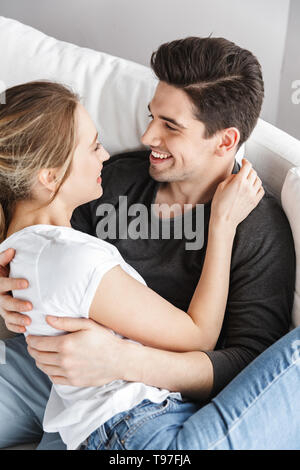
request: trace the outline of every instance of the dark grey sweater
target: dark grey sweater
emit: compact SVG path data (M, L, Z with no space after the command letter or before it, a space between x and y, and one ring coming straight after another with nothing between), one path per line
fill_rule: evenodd
M214 381L211 397L215 395L237 374L259 354L288 331L292 309L295 280L295 255L292 235L286 216L273 196L266 189L266 194L254 211L238 226L232 252L229 295L222 330L215 351L206 351L213 365ZM148 286L179 308L187 310L201 273L205 256L210 212L210 203L204 205L204 245L197 250L186 250L186 239L121 239L118 235L106 240L118 248L124 259L138 271L145 280ZM128 208L131 204L142 203L149 208L155 197L159 184L149 176L149 152L132 152L128 154L113 157L105 163L103 171L103 196L99 199L75 209L72 219L72 227L97 237L97 224L105 219L96 215L98 205L112 203L118 215L119 207L119 195L127 195ZM239 165L235 162L233 173L238 173ZM128 224L135 218L128 217Z

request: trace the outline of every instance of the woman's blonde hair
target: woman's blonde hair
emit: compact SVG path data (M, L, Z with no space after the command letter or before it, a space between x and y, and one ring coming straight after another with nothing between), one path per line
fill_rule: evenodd
M80 98L75 93L59 83L42 80L18 85L6 90L5 95L5 104L0 105L0 243L4 240L13 212L16 201L32 199L32 187L36 179L38 171L43 168L61 168L56 189L48 203L52 202L61 186L69 174L73 156L76 145L75 110Z

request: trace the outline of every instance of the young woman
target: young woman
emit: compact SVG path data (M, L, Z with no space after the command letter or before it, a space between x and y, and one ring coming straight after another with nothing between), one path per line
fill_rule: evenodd
M102 196L101 170L109 155L97 139L97 133L93 122L77 96L60 84L43 81L16 86L6 91L6 103L0 109L0 251L13 247L17 251L10 267L11 277L18 277L25 272L30 285L24 292L14 291L14 296L33 302L33 308L30 314L32 321L25 334L48 335L62 334L45 322L46 315L84 317L92 319L131 341L172 351L210 350L215 347L223 321L228 290L232 246L237 225L256 207L264 194L260 179L245 159L238 175L232 175L219 185L212 202L206 258L201 276L187 313L181 311L147 287L141 276L127 264L115 247L108 243L73 229L69 223L75 207ZM110 419L137 407L143 412L160 403L163 408L166 399L185 404L181 394L139 383L118 380L101 387L77 387L53 385L44 418L44 429L48 432L59 432L68 449L79 449L86 441L93 446L94 433Z

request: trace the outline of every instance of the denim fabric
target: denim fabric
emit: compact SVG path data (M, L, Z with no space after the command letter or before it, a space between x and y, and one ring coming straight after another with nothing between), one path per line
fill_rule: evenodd
M138 450L142 449L153 450L190 450L287 449L300 450L300 327L288 334L263 353L237 376L231 383L208 404L202 407L191 402L169 398L159 405L146 400L128 412L118 414L101 426L89 438L85 450Z
M89 436L87 449L133 450L138 449L182 450L203 449L300 449L300 326L274 344L252 362L208 404L203 405L186 400L182 402L171 397L158 404L145 400L129 411L117 414ZM0 364L0 447L5 447L41 439L43 414L49 396L51 385L49 378L36 367L32 358L28 355L23 335L6 341L6 364ZM38 449L64 449L65 447L58 434L45 434Z
M45 408L49 397L52 384L48 376L35 366L35 362L28 352L24 335L22 334L5 341L6 360L5 364L0 364L0 448L8 447L29 442L41 442L38 447L39 450L62 449L67 449L58 433L43 433L42 425Z
M162 434L165 434L164 439L166 441L168 435L172 439L177 428L181 425L194 413L199 409L199 405L191 402L183 402L172 397L170 397L160 403L154 403L147 399L143 400L140 404L128 411L120 413L109 420L90 435L87 445L82 447L85 450L105 450L116 449L120 450L136 448L136 437L140 435L141 439L140 448L155 449L160 449Z

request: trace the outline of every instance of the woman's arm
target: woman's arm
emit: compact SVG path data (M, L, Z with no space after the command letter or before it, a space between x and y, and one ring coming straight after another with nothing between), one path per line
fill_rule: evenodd
M208 240L205 259L200 279L189 306L188 313L194 322L205 335L203 350L210 350L215 348L221 329L225 312L229 287L232 248L235 235L235 230L228 224L221 220L217 220L212 223L212 219L209 224Z
M148 346L174 351L210 350L214 348L222 326L228 292L231 252L236 227L251 211L256 206L263 195L263 191L250 164L246 163L238 175L232 175L219 186L212 205L212 212L209 230L207 253L202 274L188 310L189 315L171 304L149 288L133 278L117 266L104 275L99 285L90 308L89 317L128 338L130 338ZM250 181L246 178L251 175Z
M214 349L220 332L226 307L229 287L231 258L232 247L236 229L239 223L246 218L257 205L264 195L264 191L260 180L249 161L243 159L242 167L237 175L233 174L219 185L214 195L211 207L208 241L204 265L200 279L188 309L188 313L201 330L206 332L206 341L211 343L212 347L206 349Z
M109 271L102 279L95 294L89 313L90 318L128 338L132 339L148 346L174 351L188 351L213 349L222 324L228 290L231 250L235 232L231 230L224 236L226 228L221 222L209 233L208 244L208 261L197 287L191 305L194 319L185 312L174 306L151 289L135 279L117 266ZM213 288L207 295L205 289L211 287L216 277L222 278L224 275L224 280L218 290L217 296ZM202 320L207 316L207 322ZM206 301L202 303L202 298Z

